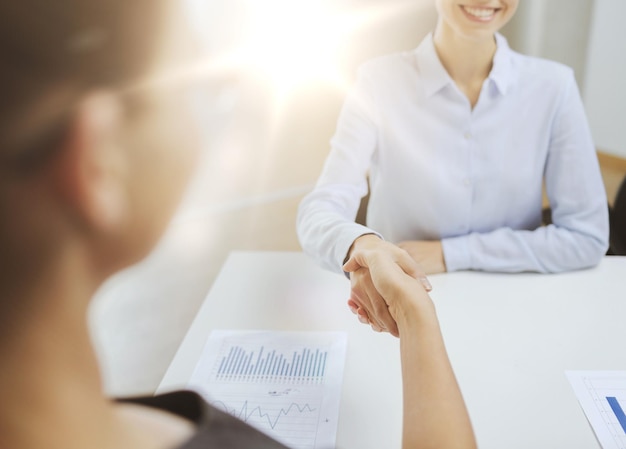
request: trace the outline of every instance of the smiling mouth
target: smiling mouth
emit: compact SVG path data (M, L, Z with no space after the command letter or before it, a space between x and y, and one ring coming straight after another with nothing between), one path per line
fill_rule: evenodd
M475 19L481 21L487 21L491 20L500 9L498 8L484 7L480 7L464 6L460 6L466 14Z

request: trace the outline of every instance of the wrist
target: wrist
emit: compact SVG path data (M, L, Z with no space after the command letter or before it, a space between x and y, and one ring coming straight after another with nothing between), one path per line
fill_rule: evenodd
M383 241L377 234L371 233L367 233L369 234L364 234L356 238L350 248L348 254L348 259L353 251L357 249L364 249L369 248Z
M343 261L343 266L347 263L351 256L354 250L358 248L362 248L369 244L370 246L374 240L383 241L377 234L373 233L366 233L368 234L363 234L355 239L352 243ZM350 273L344 271L344 275L349 279L351 278Z
M429 327L429 325L438 325L438 321L434 304L428 294L419 287L416 287L398 296L393 304L393 311L390 309L400 331L408 332L415 330L423 330Z

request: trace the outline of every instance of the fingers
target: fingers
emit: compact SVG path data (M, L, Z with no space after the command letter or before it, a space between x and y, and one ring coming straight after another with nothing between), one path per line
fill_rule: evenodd
M389 245L393 248L385 252L379 251L356 250L352 253L350 258L343 267L344 271L352 273L361 268L367 268L372 269L377 266L380 268L375 270L389 273L390 268L388 263L393 262L402 269L402 271L420 282L426 291L432 291L432 286L425 273L418 264L406 251L392 245Z
M367 266L361 264L363 263L359 261L360 257L359 258L360 253L356 253L358 254L353 254L345 264L344 263L343 269L345 272L352 273L359 269L360 268Z
M447 271L442 243L440 240L431 240L427 241L406 241L398 243L397 246L407 252L417 263L424 272L428 274L441 273Z
M425 290L430 292L432 290L432 286L428 279L427 275L422 269L418 263L412 258L410 254L405 251L398 254L396 262L402 269L405 273L417 280L421 283Z
M369 316L365 310L353 299L349 299L348 302L348 306L352 312L353 313L354 313L362 324L370 324L370 321Z
M378 332L382 331L386 331L395 335L399 334L395 320L390 313L386 302L372 282L369 270L366 270L365 283L365 291L369 299L368 307L366 307L366 311L372 324L373 329Z
M399 330L391 329L381 329L378 325L373 323L370 319L368 313L361 307L357 305L355 306L353 301L349 299L348 303L349 307L353 314L355 314L361 323L370 325L372 329L376 332L388 332L394 336L399 338ZM394 326L397 329L397 325Z
M378 292L371 279L369 270L365 268L361 268L353 273L352 279L352 297L349 301L349 305L354 314L356 313L360 321L365 324L369 323L375 331L379 332L384 331L390 332L392 335L399 336L398 329L395 320L390 313L384 298Z
M360 268L352 274L351 278L352 288L351 292L353 301L358 304L358 309L363 309L365 314L359 314L359 320L367 324L371 324L374 330L379 331L384 329L385 325L380 319L377 313L374 305L379 299L375 296L379 296L374 287L371 279L369 275L369 271L365 268ZM367 322L360 317L365 315Z

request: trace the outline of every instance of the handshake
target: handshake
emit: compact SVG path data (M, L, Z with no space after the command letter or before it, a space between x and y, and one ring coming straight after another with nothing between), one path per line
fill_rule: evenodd
M408 241L395 245L385 241L373 234L366 234L356 239L349 251L346 263L343 268L345 272L350 273L351 285L351 296L347 303L349 307L362 323L370 325L375 332L388 332L397 337L401 336L398 321L403 312L415 302L420 302L432 288L426 274L446 272L441 241Z

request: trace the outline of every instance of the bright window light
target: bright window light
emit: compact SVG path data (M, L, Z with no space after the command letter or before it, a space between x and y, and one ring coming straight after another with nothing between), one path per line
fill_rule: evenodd
M355 25L353 16L335 11L322 0L249 0L248 7L250 11L250 26L240 56L252 70L270 80L278 96L283 96L307 83L314 82L343 83L342 76L338 71L338 57L341 46Z
M213 71L233 71L255 76L268 83L276 99L280 104L294 91L314 83L331 85L341 90L347 87L354 75L352 67L349 73L341 73L345 66L340 59L353 50L348 47L355 44L353 38L369 26L380 21L387 21L392 25L394 17L406 14L412 14L430 3L425 0L364 0L360 3L353 0L231 0L220 2L208 2L204 0L186 0L189 4L193 27L219 56L213 55L210 62L200 70Z

